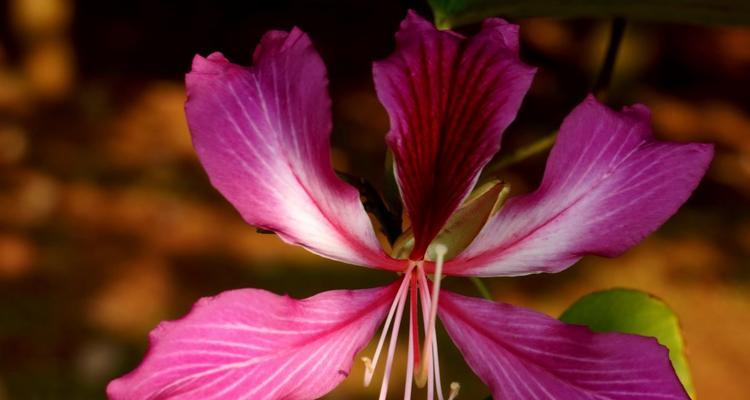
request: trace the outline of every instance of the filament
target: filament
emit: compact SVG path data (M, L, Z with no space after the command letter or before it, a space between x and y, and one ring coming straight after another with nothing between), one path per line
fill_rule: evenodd
M432 293L429 305L429 317L428 324L425 328L425 340L422 359L418 370L415 377L415 381L419 387L424 387L427 381L427 373L431 363L432 344L434 337L440 287L442 275L442 269L445 256L447 252L447 247L442 244L437 244L434 249L436 256Z
M436 339L433 343L433 357L428 368L428 375L427 379L428 391L428 400L434 400L434 388L437 387L438 399L443 400L442 391L442 387L439 375L434 374L439 372L439 359L437 351L437 343ZM419 278L421 299L423 306L423 322L425 326L429 325L428 319L431 302L429 296L429 288L426 277L423 270L420 270Z
M388 354L386 361L385 369L379 399L381 400L385 400L387 394L387 390L392 367L393 358L397 341L398 333L400 326L406 298L406 290L403 290L403 292L398 300L398 306L397 308L389 345ZM411 278L411 267L409 271L404 277L404 283L408 285Z
M390 337L383 378L380 389L379 400L386 400L388 388L398 336L407 299L409 296L409 324L408 347L404 399L411 400L414 384L421 388L427 385L427 400L434 400L436 391L438 400L444 400L440 375L438 348L436 336L436 323L443 264L448 250L445 245L436 244L434 248L435 260L434 276L430 288L422 261L414 261L410 263L387 315L373 358L361 357L366 367L364 385L369 386L377 366L389 330ZM420 353L418 320L418 300L421 305L425 339ZM451 382L448 400L456 400L461 386L456 382Z
M416 332L417 324L416 317L417 319L416 300L416 279L412 278L411 287L411 291L409 325L409 332L406 374L405 382L404 400L411 400L413 376L414 362L412 362L413 357L418 353L418 348L414 349L418 342L418 332Z
M363 356L361 360L364 362L366 369L364 377L364 385L366 388L370 384L377 365L384 341L395 312L401 298L406 296L406 292L409 285L409 278L414 267L413 265L410 265L395 297L388 314L374 355L372 359Z

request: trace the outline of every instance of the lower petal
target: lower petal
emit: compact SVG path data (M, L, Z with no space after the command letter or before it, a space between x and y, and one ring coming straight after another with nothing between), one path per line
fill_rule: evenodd
M176 321L163 323L151 332L149 350L140 366L132 372L111 382L106 389L110 399L296 399L300 400L320 398L340 383L349 373L354 357L368 342L383 319L398 288L397 283L388 286L375 289L330 291L302 300L298 300L257 289L245 289L224 292L215 297L200 299L186 317Z
M651 400L676 399L689 400L670 363L667 349L652 338L618 333L594 333L586 327L566 324L537 312L501 303L467 297L443 291L441 295L439 315L446 329L472 369L489 387L495 399L553 399Z

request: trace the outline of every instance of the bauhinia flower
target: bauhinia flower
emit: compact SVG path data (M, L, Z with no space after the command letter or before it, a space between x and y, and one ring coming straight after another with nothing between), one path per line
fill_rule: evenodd
M519 60L518 27L499 19L486 19L480 32L469 39L452 31L439 31L414 13L409 13L396 37L397 51L373 67L377 93L390 117L391 129L385 140L393 152L397 182L411 226L388 253L380 243L356 189L340 180L331 167L329 144L331 120L326 71L308 36L298 29L267 32L256 49L251 68L230 64L220 53L195 58L187 79L187 116L196 151L213 185L234 205L248 223L276 232L283 240L332 259L398 273L395 283L373 289L328 291L300 301L257 289L232 290L198 301L188 315L178 321L161 323L150 335L150 348L139 368L109 384L110 399L316 399L328 393L348 375L355 358L385 319L375 353L362 359L366 365L365 385L382 366L381 400L386 397L400 326L408 303L408 357L404 398L410 399L413 386L427 386L427 398L444 399L435 329L437 316L471 368L487 384L495 399L689 399L669 363L668 351L652 338L616 333L594 333L584 327L568 325L533 311L440 290L442 276L510 276L563 270L587 254L616 257L657 228L683 204L705 173L713 152L711 145L662 142L652 138L648 108L638 104L616 113L589 96L563 121L540 187L533 193L507 198L508 187L494 182L472 192L481 170L499 149L502 133L515 116L536 71ZM450 400L457 395L459 384L450 383Z

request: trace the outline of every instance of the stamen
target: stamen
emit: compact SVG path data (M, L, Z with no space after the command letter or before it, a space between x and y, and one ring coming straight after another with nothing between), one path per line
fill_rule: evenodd
M423 356L420 365L420 367L415 375L415 381L418 387L423 387L427 382L428 369L432 363L431 356L433 346L432 344L435 334L435 327L437 314L440 286L442 275L442 270L444 259L448 249L444 244L437 244L434 249L436 256L432 293L429 306L430 308L429 322L425 329L425 341L423 349Z
M426 327L429 325L429 317L430 307L429 292L426 277L424 271L420 268L418 271L418 277L420 286L419 291L422 308L423 326ZM428 369L427 388L427 400L434 400L434 371L433 367ZM421 364L416 367L421 369Z
M427 382L428 387L428 400L434 400L434 389L437 388L438 396L438 400L443 400L442 391L442 387L439 374L439 359L437 351L437 342L436 340L432 342L433 344L433 358L430 359ZM423 307L423 320L424 326L429 326L429 314L430 306L429 291L426 276L423 270L419 269L420 297ZM438 375L435 374L436 371Z
M416 323L417 314L416 311L416 279L412 278L411 286L410 301L409 333L407 358L406 379L404 395L404 400L410 400L412 391L413 376L414 362L411 361L417 352L418 354L418 347L415 353L415 346L418 346L418 338L415 334L417 328Z
M362 360L365 364L366 369L364 377L364 385L366 388L370 384L377 365L386 335L388 331L397 307L402 297L405 298L409 283L410 275L415 265L410 265L395 297L388 314L374 355L372 359L366 357L362 357Z
M448 400L456 400L454 399L458 396L460 389L460 384L457 382L452 382L450 386L450 392Z
M391 335L385 369L380 393L379 400L385 400L387 394L387 390L392 367L393 358L395 350L404 307L406 298L406 290L404 290L399 299L392 332ZM412 277L411 270L411 266L404 278L404 282L408 285L408 284Z
M432 368L434 368L435 385L436 385L438 393L438 399L443 400L442 390L441 377L439 363L438 351L437 340L433 340L432 343ZM435 330L433 330L433 337L435 334Z

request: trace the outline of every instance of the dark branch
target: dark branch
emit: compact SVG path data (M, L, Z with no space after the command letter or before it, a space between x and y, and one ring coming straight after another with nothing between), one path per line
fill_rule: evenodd
M342 179L353 186L358 189L363 204L366 211L374 215L376 219L380 222L383 232L392 245L401 233L401 217L389 210L380 194L370 182L363 178L359 177L340 171L336 171L337 175Z
M617 56L624 35L626 24L625 18L617 17L613 21L608 47L603 64L593 88L593 91L596 96L600 98L606 95L610 85Z

